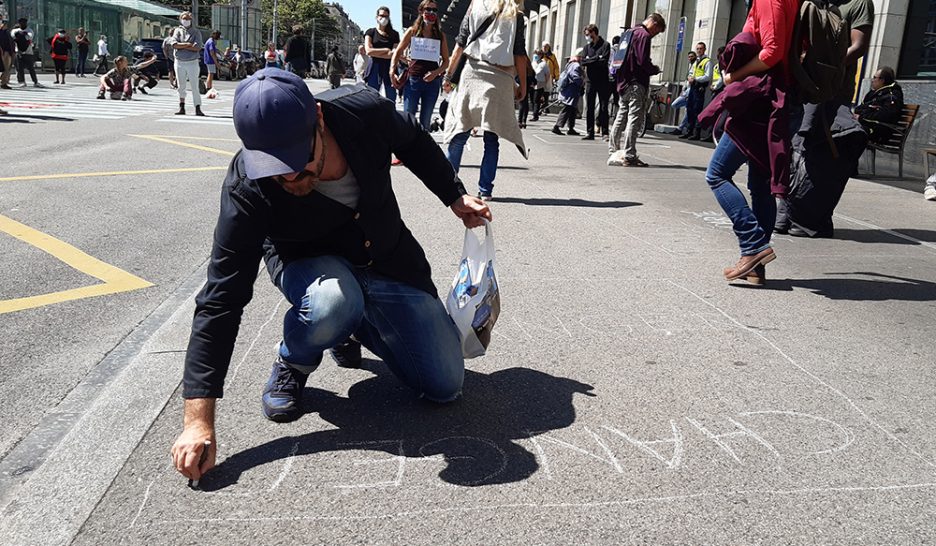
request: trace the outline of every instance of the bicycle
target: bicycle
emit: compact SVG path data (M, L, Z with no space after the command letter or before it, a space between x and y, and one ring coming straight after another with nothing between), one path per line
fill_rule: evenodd
M648 102L646 114L643 120L643 125L639 134L640 137L644 137L648 129L648 126L652 126L663 121L669 108L671 100L668 91L668 86L664 84L651 84L648 94Z

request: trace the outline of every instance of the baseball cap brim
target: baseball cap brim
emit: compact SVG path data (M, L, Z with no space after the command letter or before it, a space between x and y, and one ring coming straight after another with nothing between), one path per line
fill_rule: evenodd
M254 180L267 177L300 172L304 170L308 162L312 145L313 139L310 135L309 139L304 139L289 147L265 150L254 150L243 148L242 155L247 176Z

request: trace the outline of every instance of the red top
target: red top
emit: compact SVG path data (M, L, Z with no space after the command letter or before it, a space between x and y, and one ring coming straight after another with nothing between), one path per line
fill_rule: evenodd
M754 35L762 48L758 55L759 59L771 67L782 61L786 69L786 57L789 50L795 22L799 8L799 0L754 0L746 21L743 30Z

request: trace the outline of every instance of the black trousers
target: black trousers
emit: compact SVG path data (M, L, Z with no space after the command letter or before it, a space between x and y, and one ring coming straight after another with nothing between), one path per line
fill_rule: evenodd
M611 92L611 87L609 82L586 82L586 128L588 135L595 135L595 109L596 97L598 104L598 108L597 121L598 127L603 133L607 134L608 130L608 103Z
M35 70L35 56L27 54L19 54L17 57L17 80L20 84L25 83L25 71L28 71L33 82L34 83L38 83L38 81Z
M568 123L569 130L574 130L575 121L577 116L577 107L569 105L564 105L559 114L555 127L561 128Z

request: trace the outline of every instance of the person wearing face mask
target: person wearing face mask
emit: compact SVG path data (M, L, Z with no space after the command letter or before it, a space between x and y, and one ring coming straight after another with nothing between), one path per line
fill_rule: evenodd
M70 52L73 46L68 35L64 29L59 29L55 35L49 38L50 50L54 65L55 77L55 84L65 84L66 67Z
M192 92L196 116L204 116L201 110L201 98L198 87L200 67L198 62L203 43L201 33L193 24L193 18L191 13L186 11L180 14L180 26L174 30L170 42L175 53L175 70L177 77L179 97L179 110L175 115L185 115L186 84L190 84Z
M103 73L108 73L108 58L109 54L107 41L107 37L102 34L97 44L97 54L94 59L98 62L98 64L95 69L94 74Z
M581 64L584 69L586 77L585 96L586 100L586 127L587 133L583 140L595 140L595 116L596 97L598 103L597 124L601 135L606 137L608 133L608 102L610 95L610 85L608 64L610 59L610 45L600 36L598 26L589 23L583 30L588 42L584 49L584 54Z
M404 34L391 59L390 66L396 66L402 56L402 52L410 48L410 60L403 89L405 111L414 115L419 111L419 120L424 129L430 129L434 107L440 93L442 81L441 75L445 73L449 60L448 43L437 23L438 15L436 0L422 0L418 9L420 16ZM390 73L391 79L395 86L401 82L395 73Z
M378 91L383 87L385 95L388 99L395 101L397 96L391 77L391 59L395 50L401 41L398 31L394 30L390 21L390 9L382 5L377 11L377 27L371 28L365 32L365 52L372 60L373 64L367 80L367 84Z

